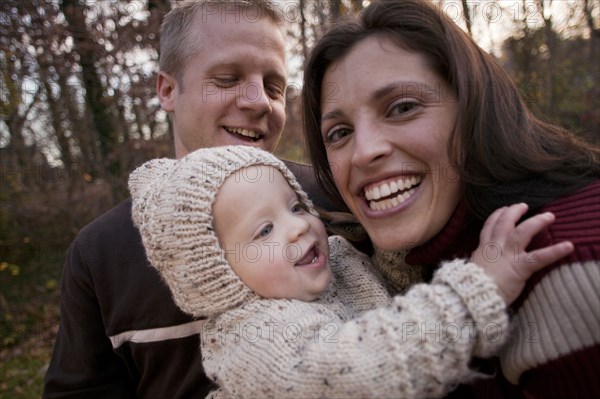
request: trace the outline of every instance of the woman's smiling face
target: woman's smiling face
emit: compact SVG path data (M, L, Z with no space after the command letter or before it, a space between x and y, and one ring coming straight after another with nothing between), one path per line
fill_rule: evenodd
M449 160L448 143L454 129L458 109L455 96L449 86L429 65L425 57L399 47L389 39L373 36L358 42L349 53L328 68L323 79L321 98L321 129L329 163L339 192L350 209L367 230L375 245L382 249L399 250L423 244L435 236L449 220L461 197L461 187L456 167Z

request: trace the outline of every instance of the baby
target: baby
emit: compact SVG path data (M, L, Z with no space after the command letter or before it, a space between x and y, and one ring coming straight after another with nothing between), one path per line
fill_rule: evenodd
M525 262L528 253L515 254L508 246L517 243L524 249L535 234L554 220L550 214L538 215L514 227L527 208L521 204L495 211L482 230L480 246L472 258L478 263L459 259L440 266L430 284L417 284L404 295L391 298L367 256L340 237L328 237L324 227L307 196L284 164L268 152L242 145L198 150L179 160L160 159L147 162L130 175L129 186L133 200L132 217L141 234L148 258L168 285L179 308L193 316L206 319L201 339L201 350L206 374L221 387L212 397L319 397L441 397L457 385L477 375L467 367L471 358L491 356L505 341L508 324L506 307L522 290L525 280L537 270L567 254L573 248L569 243L537 251L538 263ZM489 262L482 256L484 245L490 241L505 249L499 259Z

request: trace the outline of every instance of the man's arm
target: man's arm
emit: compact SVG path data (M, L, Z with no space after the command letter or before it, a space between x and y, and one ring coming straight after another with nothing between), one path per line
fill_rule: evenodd
M61 292L61 319L53 355L45 378L43 397L48 399L55 398L130 398L135 394L125 365L121 358L112 350L112 346L104 331L103 321L95 292L95 288L80 247L80 243L77 239L70 248L63 274Z
M61 322L53 357L46 376L44 398L121 398L126 397L153 398L202 398L214 387L205 375L202 366L199 337L195 330L197 322L177 308L167 287L156 270L148 264L139 233L131 219L131 200L126 200L81 230L70 249L63 274L61 301Z

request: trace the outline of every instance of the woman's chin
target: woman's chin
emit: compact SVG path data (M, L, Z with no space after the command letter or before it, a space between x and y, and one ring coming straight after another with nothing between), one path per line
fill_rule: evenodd
M378 248L382 250L389 251L397 251L395 252L405 251L409 250L419 245L415 240L408 237L404 238L399 236L394 232L387 232L379 230L373 234L369 234L371 240L374 245Z

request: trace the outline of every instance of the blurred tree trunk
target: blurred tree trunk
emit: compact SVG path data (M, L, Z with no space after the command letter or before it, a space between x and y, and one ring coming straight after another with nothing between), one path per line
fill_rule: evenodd
M147 121L141 108L140 105L135 103L135 100L132 104L132 110L135 117L135 122L137 133L142 140L146 139L142 126L147 124Z
M306 60L308 56L308 47L306 31L307 26L307 22L305 12L305 0L299 0L299 4L300 20L299 22L300 26L300 36L302 52L302 60Z
M363 1L361 0L351 0L351 5L352 3L353 10L358 11L362 10L363 8Z
M170 0L149 0L148 3L148 11L152 12L157 11L163 13L167 13L171 8L171 4Z
M511 7L514 12L517 29L512 36L505 41L503 50L504 66L516 81L526 101L533 113L544 120L561 125L592 141L599 142L600 110L600 72L598 65L600 47L596 14L599 10L600 3L590 1L562 3L538 0L534 3L523 0L519 10ZM556 13L555 9L561 9L561 14Z
M593 5L595 4L597 9L600 11L600 3L596 2L588 0L584 0L584 8L583 10L586 24L590 32L589 51L589 59L591 65L597 64L600 59L600 27L596 27L594 22L593 9ZM600 69L597 69L597 70L600 75Z
M114 103L116 108L117 114L116 120L118 131L123 138L123 142L127 142L130 138L130 125L126 118L126 114L125 103L127 101L127 94L123 88L124 85L122 83L124 77L119 77L120 82L117 88L114 89Z
M60 7L68 23L67 28L72 35L75 49L80 57L79 63L82 69L82 75L86 101L90 109L94 128L98 136L102 161L105 161L107 156L117 143L115 127L116 125L111 108L104 101L104 92L99 74L96 69L95 64L96 60L94 54L94 41L87 29L84 10L86 6L77 0L61 0Z
M50 123L54 132L60 152L60 159L66 170L72 167L74 160L70 148L69 139L66 135L66 130L63 124L63 104L53 97L50 81L47 71L41 69L40 74L40 78L44 85L49 112Z
M62 73L58 73L58 82L62 95L63 105L67 111L68 119L68 128L71 132L72 137L75 141L81 154L79 158L87 163L86 169L92 169L97 169L101 159L96 138L97 136L94 131L88 109L85 105L80 103L76 87L68 84L68 77ZM91 175L97 174L89 170L85 172L91 172Z
M29 113L38 101L40 93L39 88L34 94L34 99L26 108L22 115L20 115L17 107L11 114L7 116L6 121L10 137L10 142L6 148L6 152L12 155L11 163L19 168L16 173L21 174L24 172L33 170L34 166L32 163L31 151L27 148L23 134L23 129Z
M28 116L31 111L40 99L41 87L37 85L36 90L31 94L31 102L22 109L23 94L22 86L25 76L21 76L23 72L22 70L16 70L14 62L8 62L6 66L6 75L3 74L3 81L4 89L8 91L7 96L8 102L2 105L2 116L5 121L10 137L10 141L5 151L11 159L2 161L17 167L17 176L34 169L33 159L31 152L31 148L27 148L23 132Z
M329 2L330 6L329 8L330 16L330 20L334 22L339 20L341 16L341 1L331 0Z
M468 2L468 0L462 0L462 6L464 14L464 18L469 35L472 36L472 16L471 18Z
M589 138L600 145L600 68L598 65L600 58L600 24L598 24L598 18L594 19L593 13L596 11L596 13L600 12L600 3L596 0L584 0L584 13L586 24L590 32L590 38L587 51L588 64L595 67L595 80L596 84L589 90L588 101L591 105L590 109L581 118L581 122L589 134Z
M556 85L556 81L555 74L559 72L554 67L554 59L559 50L557 46L559 42L556 37L556 33L553 28L553 21L550 13L546 11L546 4L549 10L552 5L553 0L536 0L536 6L539 13L542 16L543 24L542 28L544 33L543 37L545 46L544 62L545 66L543 71L545 76L544 83L545 89L547 96L546 105L543 110L546 115L555 115L558 113L556 107L556 101L558 85Z

